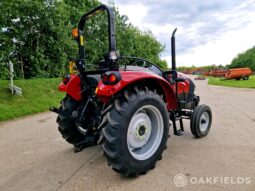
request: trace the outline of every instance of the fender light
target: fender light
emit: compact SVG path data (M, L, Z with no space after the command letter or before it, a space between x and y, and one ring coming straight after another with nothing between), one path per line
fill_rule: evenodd
M118 83L121 79L120 73L118 72L106 72L106 73L102 75L102 82L106 85L114 85Z
M65 75L62 80L63 83L66 84L70 81L70 75Z

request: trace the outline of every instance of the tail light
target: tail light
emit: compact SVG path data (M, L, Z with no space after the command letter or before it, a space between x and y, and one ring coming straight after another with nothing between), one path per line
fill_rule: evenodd
M65 75L62 80L63 83L66 84L70 81L70 75Z
M118 72L106 72L106 73L102 75L102 82L107 85L113 85L118 83L121 79L120 73Z
M108 78L110 83L115 83L117 80L117 78L115 74L113 73L111 74L110 74Z
M107 83L108 81L108 75L107 74L103 74L102 77L102 79L103 83Z

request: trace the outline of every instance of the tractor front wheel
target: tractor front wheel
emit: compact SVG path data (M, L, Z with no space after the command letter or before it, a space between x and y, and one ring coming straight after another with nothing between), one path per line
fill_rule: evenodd
M146 173L149 170L155 167L157 161L162 158L162 154L166 146L169 130L169 118L165 103L157 93L147 89L141 89L135 88L130 91L125 91L125 93L114 101L114 108L106 115L107 121L102 133L104 134L105 140L102 146L104 153L109 165L117 172L125 176L135 176Z
M206 105L198 105L194 110L192 116L191 115L190 125L191 131L194 136L198 138L200 138L205 137L208 133L210 129L212 121L212 113L210 107Z

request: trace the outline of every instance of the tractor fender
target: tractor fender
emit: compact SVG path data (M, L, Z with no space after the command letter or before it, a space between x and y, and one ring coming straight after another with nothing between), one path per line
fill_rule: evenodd
M136 84L141 84L142 82L150 80L150 84L151 82L155 83L156 87L157 87L163 90L164 98L164 99L167 104L167 109L169 110L176 109L177 107L177 102L173 87L165 79L160 76L150 72L136 71L120 71L121 77L121 79L117 84L113 85L105 85L101 80L98 84L98 86L95 93L100 100L106 103L109 103L113 97L119 93L124 89L129 86Z
M58 86L59 91L65 92L69 95L74 99L77 101L80 101L81 99L81 80L79 76L75 74L70 74L70 79L66 84L63 82L60 83L59 88Z

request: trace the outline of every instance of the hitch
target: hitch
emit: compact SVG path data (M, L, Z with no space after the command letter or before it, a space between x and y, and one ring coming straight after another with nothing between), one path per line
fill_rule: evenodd
M52 107L50 108L49 109L49 110L58 114L60 114L60 113L59 109L55 108L56 107Z
M99 136L91 135L85 135L87 136L83 138L85 139L81 141L74 145L74 153L77 153L81 151L85 148L93 146L97 144L97 140L99 139Z

